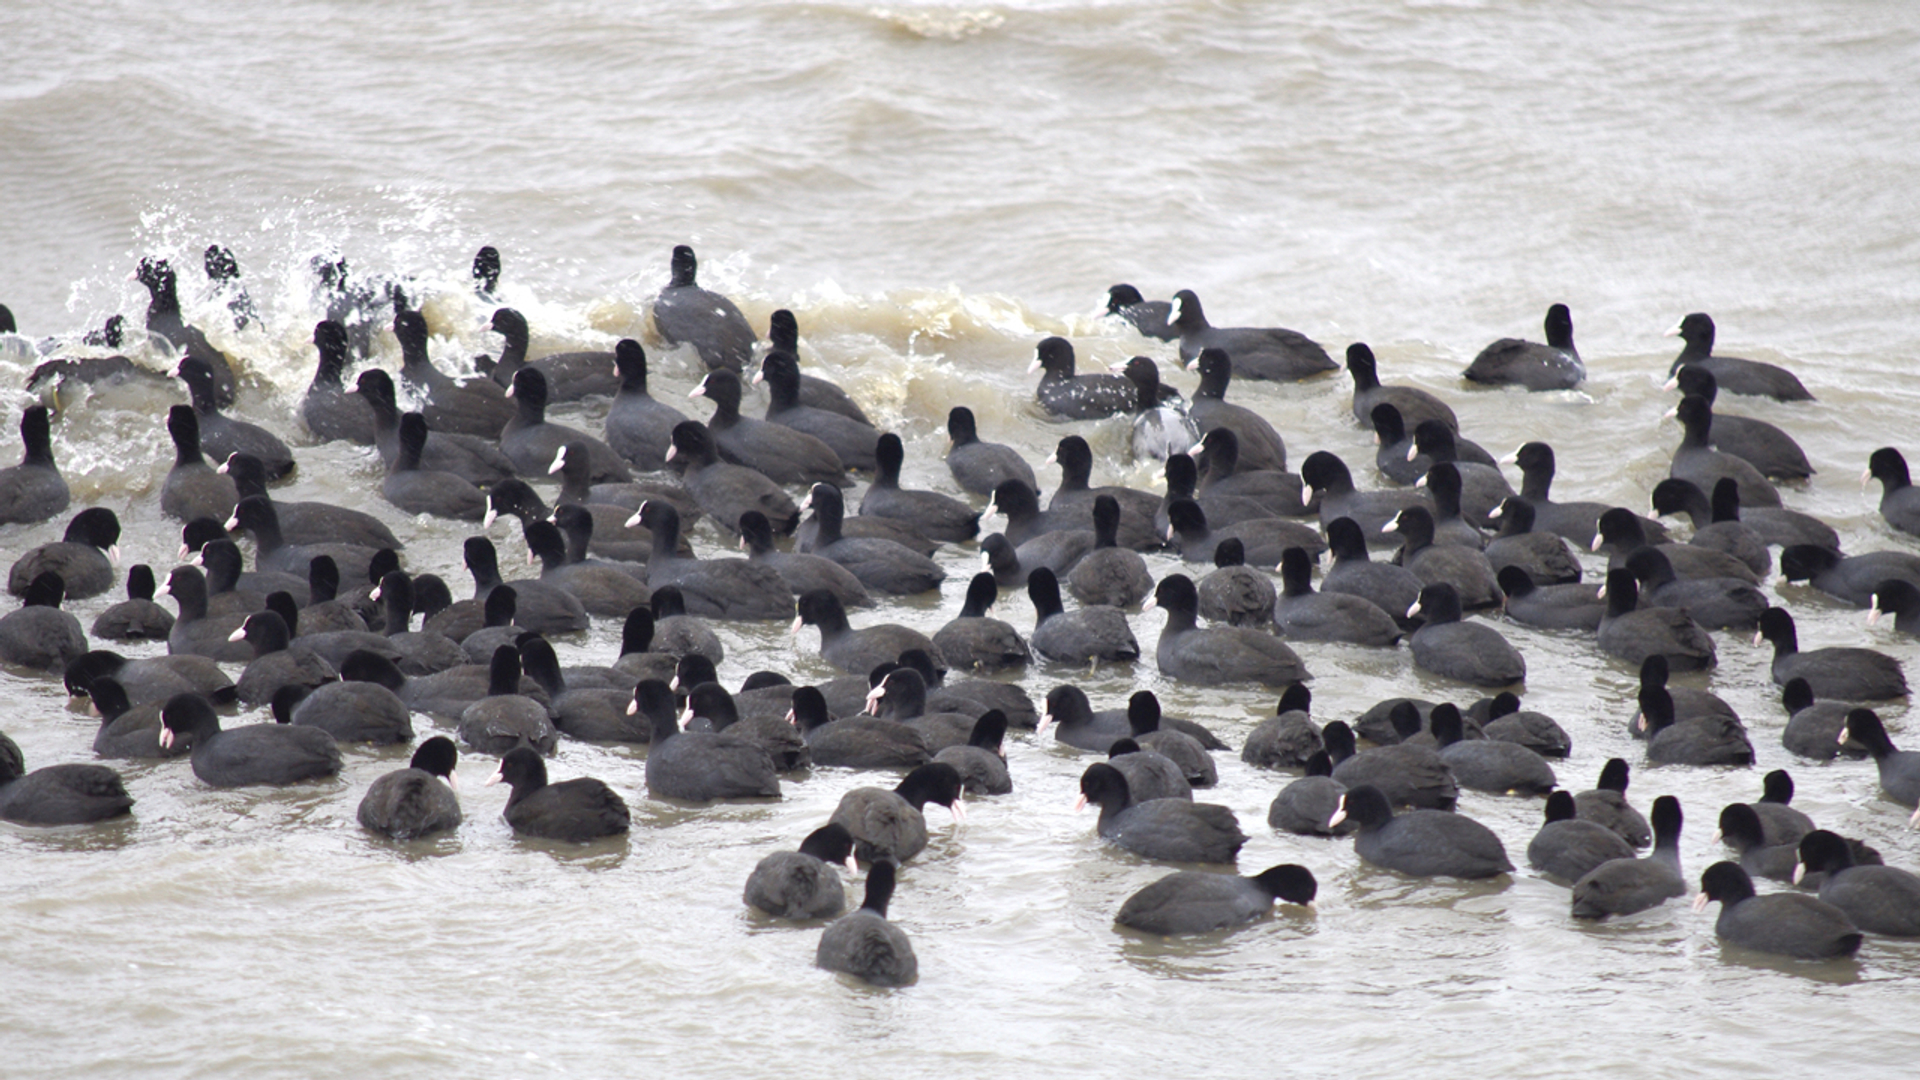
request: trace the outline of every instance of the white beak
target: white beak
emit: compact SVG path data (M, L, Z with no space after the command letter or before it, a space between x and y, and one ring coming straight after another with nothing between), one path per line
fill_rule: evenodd
M1336 827L1347 818L1346 797L1343 793L1335 811L1331 816L1327 824L1328 829Z
M230 642L237 642L245 639L245 629L244 625L231 632L227 639Z
M563 446L556 454L547 472L549 476L560 473L563 467L566 451Z
M1420 613L1422 609L1418 600L1409 607L1406 614L1410 618Z

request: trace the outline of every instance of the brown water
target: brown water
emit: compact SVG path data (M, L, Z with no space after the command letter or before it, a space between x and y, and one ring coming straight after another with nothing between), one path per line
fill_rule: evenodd
M1543 437L1559 450L1558 495L1642 506L1679 436L1659 385L1674 350L1658 334L1691 309L1715 314L1723 351L1790 364L1821 400L1814 404L1723 403L1791 430L1821 472L1786 501L1835 523L1849 551L1916 547L1883 524L1855 480L1874 446L1913 444L1917 221L1911 124L1920 30L1907 5L924 5L428 6L211 4L0 10L0 291L26 336L1 343L0 384L19 388L30 343L145 310L129 271L143 253L174 257L190 315L251 369L239 412L286 434L312 366L310 255L338 249L365 275L407 277L424 298L444 366L499 347L462 279L479 243L502 248L504 301L529 315L536 353L645 338L662 398L691 388L690 357L647 338L646 311L675 242L699 248L703 282L735 297L759 327L776 306L797 311L808 368L837 378L908 442L908 483L948 490L940 425L954 403L1037 462L1070 430L1095 444L1097 481L1151 485L1154 470L1127 462L1121 423L1051 425L1037 414L1024 368L1040 336L1065 332L1091 360L1172 353L1094 317L1107 284L1199 291L1216 323L1289 324L1335 348L1370 341L1387 377L1444 393L1470 436L1497 452ZM757 857L798 842L862 776L823 771L788 784L780 803L688 809L647 799L637 753L568 743L551 771L607 779L636 810L627 841L575 848L514 840L487 759L464 760L466 824L456 836L401 848L369 840L352 818L362 791L406 754L352 751L340 780L281 791L205 789L182 764L127 767L133 819L77 831L0 828L0 1073L10 1076L367 1076L438 1070L522 1075L934 1073L1274 1075L1373 1060L1411 1074L1727 1076L1844 1063L1899 1069L1912 1055L1914 947L1872 938L1856 962L1807 965L1721 949L1706 916L1673 904L1611 926L1573 925L1564 890L1523 873L1491 885L1411 880L1358 865L1350 846L1272 835L1263 814L1283 778L1219 754L1221 801L1252 834L1240 869L1301 861L1321 879L1321 905L1228 935L1162 943L1113 929L1118 903L1164 870L1103 847L1070 808L1084 757L1021 734L1008 742L1015 794L977 803L905 871L891 911L921 955L917 988L876 993L811 968L815 932L748 916L738 889ZM1681 797L1690 877L1722 854L1710 835L1720 805L1756 796L1766 768L1792 767L1806 811L1912 868L1920 846L1865 764L1791 761L1765 652L1725 633L1709 685L1746 716L1761 760L1753 770L1640 769L1633 798ZM175 542L155 497L170 457L153 418L169 400L76 406L56 424L56 451L77 498L120 513L128 559L167 567ZM1574 735L1562 783L1585 789L1609 756L1641 757L1623 732L1635 676L1580 639L1498 624L1529 660L1526 700ZM1491 338L1538 332L1551 302L1569 302L1591 378L1582 395L1467 391L1457 372ZM370 453L302 445L300 477L276 497L339 499L381 514L408 541L408 566L460 580L461 526L403 519L377 498ZM1294 387L1236 384L1231 397L1270 415L1297 460L1330 448L1369 485L1371 448L1340 377ZM1407 653L1307 645L1318 720L1348 718L1389 694L1469 701L1478 694L1414 672ZM1029 671L1032 695L1071 679L1107 708L1144 686L1238 745L1274 695L1163 683L1149 662L1130 669ZM0 672L5 727L35 765L87 758L93 726L53 681ZM1914 663L1920 648L1808 589L1768 587L1810 646L1867 643ZM812 630L724 625L726 682L765 666L825 679ZM266 327L222 333L196 254L214 240L234 247ZM945 550L949 587L874 615L932 631L954 614L977 552ZM1461 804L1521 857L1540 805L1468 794ZM558 644L568 663L612 656L617 626ZM5 558L60 535L54 522L0 531ZM1149 651L1161 619L1132 620ZM113 596L74 606L86 624ZM596 429L594 408L558 415ZM1031 625L1019 595L1001 613Z

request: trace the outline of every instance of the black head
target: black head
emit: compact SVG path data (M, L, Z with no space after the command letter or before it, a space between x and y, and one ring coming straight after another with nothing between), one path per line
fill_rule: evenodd
M1304 713L1310 712L1312 696L1310 690L1304 682L1297 682L1290 685L1283 691L1276 708L1276 716L1296 711Z
M129 569L127 577L127 595L130 600L152 600L156 587L155 577L152 568L146 564L136 564Z
M1351 518L1341 516L1327 523L1325 529L1329 552L1336 562L1346 560L1369 561L1370 557L1365 536L1359 524Z
M196 748L221 730L218 718L211 703L199 693L185 692L172 696L162 707L162 720L163 730L160 734L160 745L170 750L181 736L191 737Z
M1380 446L1391 446L1403 440L1406 436L1403 417L1397 408L1393 404L1383 402L1372 406L1369 416Z
M686 712L689 718L699 717L708 719L715 732L722 731L738 721L737 707L731 694L718 682L707 682L694 686L687 694Z
M1433 514L1424 507L1414 505L1403 508L1389 524L1382 529L1383 533L1394 533L1402 537L1404 550L1411 551L1430 546L1433 541L1435 526Z
M641 393L646 393L648 372L646 355L640 343L631 339L623 339L614 346L616 372L622 377L623 387Z
M1244 544L1240 538L1230 537L1221 541L1216 545L1213 560L1215 567L1222 569L1245 565ZM1300 550L1304 555L1304 550L1295 548L1290 550Z
M1545 822L1550 824L1557 821L1572 820L1577 817L1577 810L1573 793L1560 789L1550 793L1546 801L1545 810Z
M1231 382L1232 364L1229 355L1223 350L1216 348L1208 348L1202 350L1192 365L1201 377L1201 382L1195 393L1197 397L1223 398Z
M1044 369L1050 377L1072 377L1075 373L1075 356L1073 347L1065 338L1054 336L1042 340L1036 348L1036 357L1029 370L1036 367Z
M65 542L86 544L102 551L117 554L113 551L121 533L121 527L117 517L112 510L102 507L91 507L80 512L71 519L63 536Z
M1408 612L1408 617L1418 614L1423 617L1428 625L1460 621L1462 614L1460 599L1457 591L1451 584L1440 582L1423 587L1415 604Z
M1131 800L1131 789L1123 774L1111 765L1102 762L1090 765L1084 772L1080 780L1081 799L1077 805L1099 805L1104 813L1124 808Z
M538 413L544 410L548 402L549 388L545 374L535 366L521 367L514 373L511 387L506 391L506 395L521 403L524 409Z
M1496 574L1496 581L1501 591L1509 600L1519 597L1523 597L1534 591L1537 587L1530 575L1524 568L1516 565L1508 565L1500 568Z
M1004 757L1003 743L1008 726L1008 719L1003 711L994 708L985 713L977 720L970 736L968 745L988 751Z
M710 370L690 396L704 396L713 401L716 407L716 418L737 416L743 395L743 388L738 375L728 368Z
M451 780L458 761L458 752L454 743L446 737L436 735L422 742L410 759L409 767L446 779Z
M270 610L252 613L239 628L229 640L244 639L253 649L256 657L284 650L288 647L291 637L288 625L282 615Z
M1345 356L1346 367L1354 379L1356 390L1365 391L1379 386L1376 359L1373 352L1365 343L1355 342L1347 348Z
M1346 722L1337 720L1326 724L1322 731L1322 741L1331 761L1337 763L1353 756L1357 748L1357 742L1354 732Z
M59 573L51 571L43 571L35 576L26 587L22 597L22 607L43 607L58 608L65 597L66 583Z
M699 653L685 653L674 667L674 690L683 696L702 682L720 682L720 673L714 670L714 662Z
M1758 621L1758 636L1774 644L1777 652L1783 650L1790 653L1797 651L1797 634L1793 617L1783 608L1769 606L1761 615Z
M242 452L234 452L216 470L227 475L233 480L237 494L241 497L260 495L270 498L267 488L267 474L264 462L255 455Z
M656 624L661 620L686 614L685 596L678 586L667 585L653 591L650 597L650 605Z
M773 531L771 524L764 514L756 510L749 510L742 514L738 523L742 548L755 553L764 553L774 549Z
M1036 567L1029 573L1028 590L1030 600L1036 610L1037 620L1041 621L1059 614L1064 610L1057 578L1053 571L1046 567Z
M670 261L671 283L673 287L689 287L696 285L697 273L697 259L692 248L686 245L679 245L673 248Z
M1876 760L1895 752L1895 748L1884 728L1883 722L1873 710L1857 707L1847 714L1840 742L1849 738L1867 748Z
M1677 847L1683 822L1683 817L1679 800L1673 795L1662 795L1656 799L1648 816L1653 828L1657 847Z
M1144 297L1134 285L1122 283L1111 286L1108 291L1106 312L1111 315L1120 313L1122 309L1144 302Z
M904 462L904 448L899 435L890 432L880 434L875 446L875 456L878 476L881 482L890 485L898 485L900 470Z
M491 245L485 245L478 249L471 264L471 276L478 287L488 292L495 291L501 272L501 257L499 251Z
M1160 727L1162 713L1160 704L1156 696L1150 691L1136 691L1129 699L1127 713L1130 729L1135 738L1158 731Z
M1685 316L1672 333L1680 337L1686 343L1689 352L1698 351L1702 355L1709 355L1715 340L1715 325L1710 316L1705 313L1696 312Z
M953 766L943 762L932 762L915 768L895 787L895 792L918 809L930 801L950 808L957 820L964 820L964 811L960 809L963 787L962 777Z
M1676 478L1669 478L1657 483L1651 494L1651 507L1656 515L1686 514L1706 517L1711 515L1711 505L1706 495L1695 485L1688 481Z
M1700 396L1711 405L1717 399L1717 379L1711 371L1704 367L1696 365L1683 365L1675 374L1676 385L1683 395Z
M896 872L894 864L890 861L883 859L870 865L861 909L885 919L895 888Z
M791 699L789 717L803 732L831 722L832 718L828 711L824 696L816 687L805 686L794 689Z
M1327 823L1329 829L1347 820L1357 821L1363 830L1379 827L1392 819L1393 814L1390 802L1377 787L1363 784L1352 788L1342 795L1337 809Z
M1083 690L1071 684L1062 684L1049 691L1045 699L1042 716L1035 733L1042 732L1052 724L1082 723L1092 718L1093 713L1090 702Z
M1437 462L1451 462L1457 460L1457 445L1452 430L1438 419L1427 419L1415 427L1414 436L1417 452L1427 456Z
M1311 490L1337 495L1353 490L1353 483L1350 471L1344 462L1334 454L1321 450L1310 454L1302 463L1300 475L1306 486Z
M1175 293L1172 299L1168 320L1169 326L1180 330L1183 334L1206 329L1209 325L1201 303L1194 291L1184 289Z
M1798 544L1782 548L1779 566L1782 574L1789 582L1806 581L1837 566L1842 557L1839 552L1816 545Z
M1807 873L1836 873L1854 865L1851 848L1845 839L1828 830L1816 829L1803 836L1798 847L1799 863L1794 872L1794 882L1798 884Z
M836 823L831 823L811 832L799 846L799 853L833 864L848 864L854 849L854 841L850 832L843 826Z
M1187 537L1198 539L1206 537L1209 531L1204 512L1195 500L1186 498L1171 499L1167 506L1168 524L1168 538Z
M1646 545L1646 538L1639 517L1624 507L1613 507L1603 512L1598 519L1598 544L1593 547L1597 550L1602 546L1612 546L1624 551L1631 551Z
M342 679L348 681L375 683L397 692L406 684L406 678L392 661L381 655L368 650L355 650L344 657L339 669Z
M1867 471L1869 478L1881 480L1886 491L1891 491L1910 485L1910 476L1907 462L1899 451L1892 447L1883 447L1875 450L1870 456Z
M530 747L523 745L510 750L502 757L496 773L487 781L489 785L502 782L507 783L514 793L510 801L517 801L526 794L544 788L547 783L547 772L544 761L538 752Z
M1274 899L1300 905L1311 905L1317 894L1317 882L1310 870L1297 864L1280 864L1272 867L1250 878Z
M483 625L490 627L499 627L512 625L517 613L517 591L511 586L502 584L490 590L483 606Z
M1753 897L1755 893L1751 877L1739 864L1728 861L1721 861L1709 866L1701 876L1701 893L1693 900L1693 907L1696 911L1704 909L1708 903L1717 901L1729 907Z
M1060 466L1064 479L1063 486L1067 488L1083 488L1087 486L1093 462L1092 450L1084 438L1078 435L1069 435L1060 439L1050 460Z
M647 679L636 683L628 709L628 715L644 716L656 729L662 720L669 726L677 726L675 715L675 695L666 682L658 679Z
M200 443L200 430L197 417L192 407L187 405L174 405L169 409L167 427L176 448L177 460L183 464L203 461ZM27 435L27 418L23 416L22 425L23 438Z
M1791 804L1795 791L1794 783L1790 774L1785 769L1776 769L1767 773L1763 779L1763 794L1759 802L1787 805Z
M522 314L512 308L502 307L496 309L492 314L489 325L492 330L506 338L509 344L524 348L529 340L530 333L527 321Z
M88 696L91 683L97 677L115 675L127 661L126 656L107 650L92 650L70 662L63 672L64 685L70 696L79 697Z
M354 392L365 398L375 411L376 415L397 414L397 402L395 388L392 378L386 371L376 368L370 368L361 372L356 379Z
M1544 319L1544 330L1548 345L1561 349L1571 349L1573 345L1573 327L1568 305L1557 303L1550 306Z
M1183 574L1171 574L1161 580L1156 586L1154 597L1154 605L1175 614L1183 614L1190 618L1197 613L1198 600L1196 587L1191 579Z
M957 406L950 409L948 416L948 432L950 440L956 447L977 441L977 433L975 417L969 407Z
M1457 707L1451 703L1439 703L1434 706L1429 716L1429 725L1436 742L1443 747L1460 741L1465 737L1464 721Z
M846 615L840 602L831 592L824 590L812 590L801 595L797 600L797 621L803 624L820 626L824 628L845 627Z
M969 582L963 605L960 612L960 617L984 617L997 599L998 590L994 577L991 573L983 571L974 575Z
M1725 806L1719 815L1718 828L1722 840L1728 845L1742 852L1765 845L1764 828L1757 812L1749 805L1742 803L1733 803Z
M1011 522L1040 512L1037 493L1023 481L1018 479L1006 479L996 486L983 516L990 515L996 512L1006 514Z
M768 339L772 348L797 355L798 347L798 333L797 318L791 310L782 308L774 311L770 316Z

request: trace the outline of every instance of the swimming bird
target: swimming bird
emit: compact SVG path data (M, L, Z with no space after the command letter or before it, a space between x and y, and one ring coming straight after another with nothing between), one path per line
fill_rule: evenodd
M356 817L362 827L396 840L410 840L459 828L463 818L457 795L457 747L445 736L435 736L422 742L413 754L407 767L381 775L370 785L357 808Z
M1109 763L1094 763L1082 774L1076 810L1091 803L1099 805L1098 835L1106 841L1146 858L1172 862L1232 863L1247 839L1231 809L1215 804L1197 803L1173 797L1133 802L1126 778Z
M1499 839L1489 828L1465 816L1446 811L1418 809L1395 815L1386 796L1377 788L1365 784L1349 788L1327 822L1330 829L1349 819L1360 822L1355 838L1355 852L1365 863L1419 877L1446 876L1472 879L1493 877L1514 870Z
M671 253L670 281L655 298L652 309L654 328L668 345L691 345L708 369L725 369L739 373L750 359L757 339L751 326L731 299L697 285L698 262L692 247L678 244Z
M1861 945L1862 935L1841 908L1801 893L1775 893L1762 897L1755 894L1749 874L1736 863L1723 861L1713 864L1702 875L1700 893L1693 899L1693 911L1703 911L1714 900L1723 904L1715 925L1716 934L1723 940L1755 950L1806 959L1852 956Z
M850 875L855 871L852 836L842 825L828 824L808 833L796 851L780 851L759 859L744 886L742 902L774 917L801 920L837 917L845 908L845 889L838 872L843 865Z
M1586 371L1573 342L1573 329L1569 308L1557 302L1549 307L1544 320L1546 345L1513 338L1499 339L1483 349L1462 374L1467 380L1484 384L1521 386L1530 391L1563 390L1573 389L1585 380Z
M857 787L844 794L829 820L846 828L854 839L856 857L873 865L880 862L905 863L926 848L929 839L923 812L927 802L947 806L956 824L966 821L963 799L963 784L959 772L949 764L932 762L915 767L895 788Z
M27 772L21 750L6 734L0 732L0 819L28 826L50 826L83 824L128 815L135 800L127 794L121 777L113 768L93 763L62 763Z
M862 907L827 926L816 947L815 965L824 969L847 974L879 987L910 986L918 980L917 960L906 933L886 918L895 885L895 863L883 859L870 867Z
M1771 397L1781 401L1815 400L1793 373L1776 365L1713 353L1716 331L1714 322L1708 314L1695 312L1686 316L1664 336L1682 338L1685 345L1670 367L1669 377L1676 376L1681 367L1690 365L1702 367L1714 375L1719 389L1728 393Z
M179 739L190 738L193 748L190 761L198 779L214 787L280 785L333 776L341 770L342 756L332 735L318 728L267 723L246 725L223 730L211 705L199 694L183 693L169 698L162 710L163 730L158 738L162 747L171 748Z
M623 798L604 782L585 776L549 785L544 759L532 749L522 746L504 753L498 769L486 784L507 783L511 790L503 815L517 835L581 843L607 836L622 835L629 831L631 814Z
M1159 879L1128 897L1115 917L1119 925L1162 935L1195 934L1227 929L1250 923L1271 911L1277 900L1312 908L1318 885L1310 870L1296 864L1280 864L1249 877L1198 871L1178 871Z
M1654 801L1652 816L1654 847L1647 857L1618 859L1603 863L1575 882L1572 895L1572 913L1575 918L1603 919L1611 915L1630 915L1659 905L1670 899L1687 895L1679 854L1679 839L1683 818L1678 798L1665 794Z
M1167 324L1180 332L1180 358L1192 366L1205 348L1219 348L1232 358L1237 373L1246 378L1292 382L1339 369L1321 345L1299 332L1283 328L1215 328L1209 323L1200 301L1192 290L1181 290L1173 296Z
M1044 371L1036 390L1036 399L1048 414L1064 419L1086 420L1132 412L1138 400L1138 389L1124 376L1110 374L1076 375L1073 345L1064 338L1055 336L1043 339L1036 348L1036 354L1027 372Z

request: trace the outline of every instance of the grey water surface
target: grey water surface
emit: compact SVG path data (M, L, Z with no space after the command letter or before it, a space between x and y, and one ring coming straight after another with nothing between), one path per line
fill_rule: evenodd
M684 400L698 361L653 337L647 315L675 243L697 247L703 283L732 295L759 329L780 306L798 314L806 368L839 380L908 445L907 483L954 491L940 458L951 405L1038 463L1071 431L1095 446L1095 482L1153 486L1157 469L1128 460L1124 423L1051 424L1038 411L1025 370L1040 337L1070 336L1086 369L1145 353L1188 393L1173 350L1099 316L1109 284L1198 292L1217 325L1289 325L1339 350L1368 341L1386 378L1440 392L1495 454L1544 438L1559 451L1558 495L1644 508L1679 436L1662 383L1677 345L1660 334L1691 310L1715 316L1722 351L1792 366L1819 400L1793 405L1722 397L1721 409L1771 420L1801 440L1819 473L1785 500L1836 525L1849 552L1920 547L1882 522L1857 477L1876 446L1916 447L1920 348L1920 10L1900 2L888 3L109 3L0 6L0 296L21 326L0 348L9 446L37 344L145 311L134 263L152 253L179 265L188 316L245 365L239 412L296 442L300 472L276 497L340 500L380 515L407 541L407 565L463 583L460 524L406 518L379 500L372 452L310 442L294 414L313 367L313 255L337 252L364 278L402 280L424 305L443 367L500 349L465 275L478 245L502 250L501 301L528 315L535 354L645 341L658 397ZM1300 1075L1385 1067L1406 1075L1726 1077L1850 1065L1890 1075L1913 1059L1915 945L1871 937L1855 961L1807 965L1726 949L1681 902L1612 925L1575 925L1565 890L1524 872L1489 883L1417 881L1360 865L1349 845L1272 834L1264 810L1286 780L1220 753L1217 790L1251 835L1240 870L1300 861L1322 882L1317 913L1288 909L1236 933L1162 942L1113 928L1119 903L1165 870L1103 846L1072 805L1085 756L1020 732L1008 741L1015 793L975 803L903 872L890 914L916 942L920 984L876 992L811 967L817 928L778 925L743 910L739 886L761 854L795 846L863 776L825 769L788 783L779 803L685 808L646 796L641 751L566 743L551 774L605 778L635 810L629 838L579 847L515 840L487 758L461 761L466 824L452 837L399 846L369 838L353 820L361 792L406 753L350 749L339 780L278 790L212 791L180 763L127 766L132 819L77 829L0 828L0 1073L10 1077ZM1765 649L1723 632L1711 687L1746 717L1760 759L1753 769L1650 768L1625 733L1636 675L1580 638L1494 621L1529 660L1524 699L1573 733L1562 785L1584 790L1612 755L1635 762L1634 802L1680 796L1688 877L1724 854L1711 832L1721 805L1756 798L1766 769L1791 767L1808 813L1913 868L1920 845L1865 763L1792 760ZM126 560L171 566L178 532L156 505L172 452L156 419L177 394L79 402L55 423L55 451L76 499L120 514ZM1344 374L1299 385L1236 383L1229 396L1270 416L1297 461L1328 448L1373 487L1371 434L1352 423ZM1590 380L1579 394L1469 390L1458 373L1492 339L1534 338L1550 303L1569 303ZM1019 678L1033 696L1074 680L1104 709L1144 687L1238 746L1277 695L1171 684L1148 663L1093 672L1039 666ZM1480 694L1414 671L1408 652L1302 645L1322 723L1396 694L1470 702ZM93 722L53 679L0 671L0 724L35 765L89 759ZM1803 647L1867 643L1915 665L1920 646L1807 588L1765 586L1798 620ZM728 624L725 682L765 667L825 680L814 631ZM955 614L978 553L946 548L947 587L864 615L932 631ZM209 242L233 247L263 323L236 333L198 267ZM1522 862L1541 804L1469 793L1461 802ZM606 622L558 647L566 663L611 659L620 628ZM0 529L4 559L60 535L65 520ZM1920 742L1898 702L1882 710L1897 741ZM1135 613L1134 631L1150 654L1162 617ZM597 432L604 403L556 413ZM1032 606L1017 594L999 612L1026 629ZM494 527L508 564L525 553L517 534ZM87 624L120 593L73 605Z

